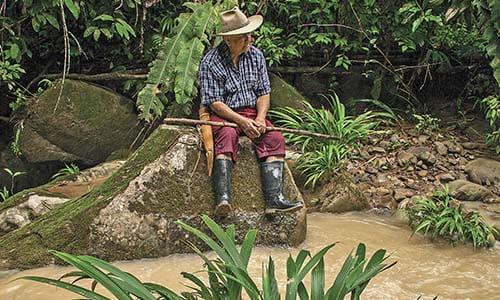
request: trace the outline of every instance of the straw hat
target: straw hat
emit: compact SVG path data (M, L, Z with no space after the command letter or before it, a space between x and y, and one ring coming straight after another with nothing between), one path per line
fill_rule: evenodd
M257 29L263 22L263 18L261 15L257 15L251 16L247 18L236 5L233 9L220 13L221 31L216 35L224 36L244 34L249 33Z

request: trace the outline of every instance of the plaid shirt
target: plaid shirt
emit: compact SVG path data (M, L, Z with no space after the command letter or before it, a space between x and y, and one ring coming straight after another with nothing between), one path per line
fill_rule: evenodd
M269 79L267 72L266 63L263 53L257 48L252 45L249 51L241 55L239 61L239 69L236 69L231 62L230 51L225 42L208 52L203 59L200 66L199 77L201 88L201 105L206 106L217 101L221 101L233 109L245 107L255 107L257 98L262 95L269 94L271 90Z

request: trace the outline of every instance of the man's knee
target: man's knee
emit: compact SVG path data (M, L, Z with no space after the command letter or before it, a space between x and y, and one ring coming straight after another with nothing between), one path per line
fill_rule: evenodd
M264 142L268 145L274 145L272 146L283 145L284 147L285 141L284 136L279 132L277 131L268 131L263 138Z

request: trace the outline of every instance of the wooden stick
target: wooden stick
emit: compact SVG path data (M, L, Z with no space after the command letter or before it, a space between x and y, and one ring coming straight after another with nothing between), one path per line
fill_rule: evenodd
M238 124L227 122L205 121L192 119L180 118L165 118L164 121L165 124L174 124L197 125L208 125L225 127L229 127L238 128ZM277 131L295 134L300 135L304 135L319 138L340 140L340 138L336 136L312 132L304 130L292 129L280 127L267 126L265 131Z

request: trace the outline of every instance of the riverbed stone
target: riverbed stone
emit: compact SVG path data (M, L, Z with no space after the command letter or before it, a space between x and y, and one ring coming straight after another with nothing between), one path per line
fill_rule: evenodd
M451 195L455 198L459 200L466 201L479 201L488 202L494 200L494 195L486 188L480 185L464 180L459 179L449 183L449 187Z
M405 199L405 198L409 198L413 196L415 192L413 190L409 189L396 189L394 192L394 198L398 203Z
M0 269L17 267L22 268L44 265L53 261L46 250L51 249L78 254L87 254L110 260L165 256L169 254L193 251L183 242L187 240L203 250L207 249L202 242L179 227L175 222L179 220L187 224L208 232L201 219L201 215L213 215L214 203L211 178L206 175L206 161L200 149L198 132L192 128L163 125L156 129L143 145L115 172L98 187L82 197L69 201L51 210L41 218L0 238ZM239 158L233 169L233 209L235 214L217 221L225 228L231 224L235 224L237 240L241 241L249 229L258 229L257 243L265 245L285 245L296 246L306 238L306 208L290 214L282 213L266 217L264 213L264 202L260 185L260 174L259 165L249 139L241 137ZM304 201L293 180L290 170L286 166L284 189L285 197L292 201Z
M333 213L338 213L368 209L370 206L369 202L363 193L356 184L353 183L353 179L347 174L341 174L334 177L326 184L322 187L319 196L320 200L317 205L312 211L326 212Z
M464 148L459 144L452 141L445 141L444 143L447 148L449 153L463 154L464 150Z
M444 143L440 142L435 142L436 150L440 155L446 155L448 151L448 149Z
M36 163L54 161L71 162L78 161L87 165L94 165L103 161L113 152L119 149L128 149L139 135L140 129L138 124L133 101L103 87L97 85L74 80L66 80L60 99L61 81L58 81L32 101L25 116L18 116L24 118L24 128L20 136L20 146L23 157L27 162Z
M471 181L478 184L482 184L487 182L487 181L497 186L500 186L500 162L492 159L483 158L479 158L470 162L465 165L465 171Z
M399 166L403 167L407 166L411 163L415 163L416 162L416 158L414 154L410 152L406 151L401 151L398 155L396 160L399 165Z

